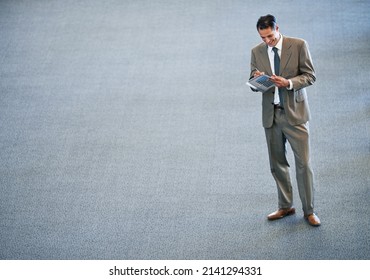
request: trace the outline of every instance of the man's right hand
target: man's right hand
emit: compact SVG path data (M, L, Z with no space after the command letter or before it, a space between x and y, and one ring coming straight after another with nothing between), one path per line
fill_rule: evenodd
M253 75L255 77L260 76L266 74L263 72L258 71L260 70L256 70Z

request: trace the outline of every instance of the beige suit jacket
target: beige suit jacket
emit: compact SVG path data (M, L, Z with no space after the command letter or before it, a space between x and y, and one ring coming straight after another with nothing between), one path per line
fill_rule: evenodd
M284 107L287 118L291 125L295 125L305 123L309 120L310 114L306 90L307 86L311 85L315 82L316 78L314 69L307 43L303 40L298 38L284 37L283 40L280 62L280 71L279 76L292 80L293 89L282 88L282 92L284 101ZM272 75L272 72L267 52L267 46L264 42L251 49L251 77L253 77L255 71L258 70L264 72L268 75ZM263 126L267 128L271 127L273 123L274 113L274 93L275 87L262 94L262 112Z

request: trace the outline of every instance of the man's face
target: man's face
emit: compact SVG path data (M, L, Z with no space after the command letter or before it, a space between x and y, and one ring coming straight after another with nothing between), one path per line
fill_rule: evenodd
M264 29L258 29L258 33L259 33L262 39L269 47L273 47L278 43L280 36L280 35L278 27L277 25L275 29L272 29L271 27Z

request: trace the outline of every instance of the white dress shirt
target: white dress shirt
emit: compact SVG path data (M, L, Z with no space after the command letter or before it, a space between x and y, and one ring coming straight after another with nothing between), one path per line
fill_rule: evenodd
M274 54L273 47L268 46L267 50L271 68L273 74L278 76L279 74L280 73L275 73L274 60L275 52ZM283 37L280 33L280 38L278 42L275 46L278 50L279 51L277 51L280 58L281 58L282 46L283 41ZM280 102L278 90L278 87L275 87L274 98L274 104L279 104ZM287 80L289 81L289 85L288 89L292 89L292 84L291 80Z

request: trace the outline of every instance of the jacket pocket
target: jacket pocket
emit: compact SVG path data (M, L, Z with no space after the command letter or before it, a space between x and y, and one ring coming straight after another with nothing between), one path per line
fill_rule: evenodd
M294 92L296 102L302 102L307 98L306 96L306 92L305 88L301 89L300 89Z

